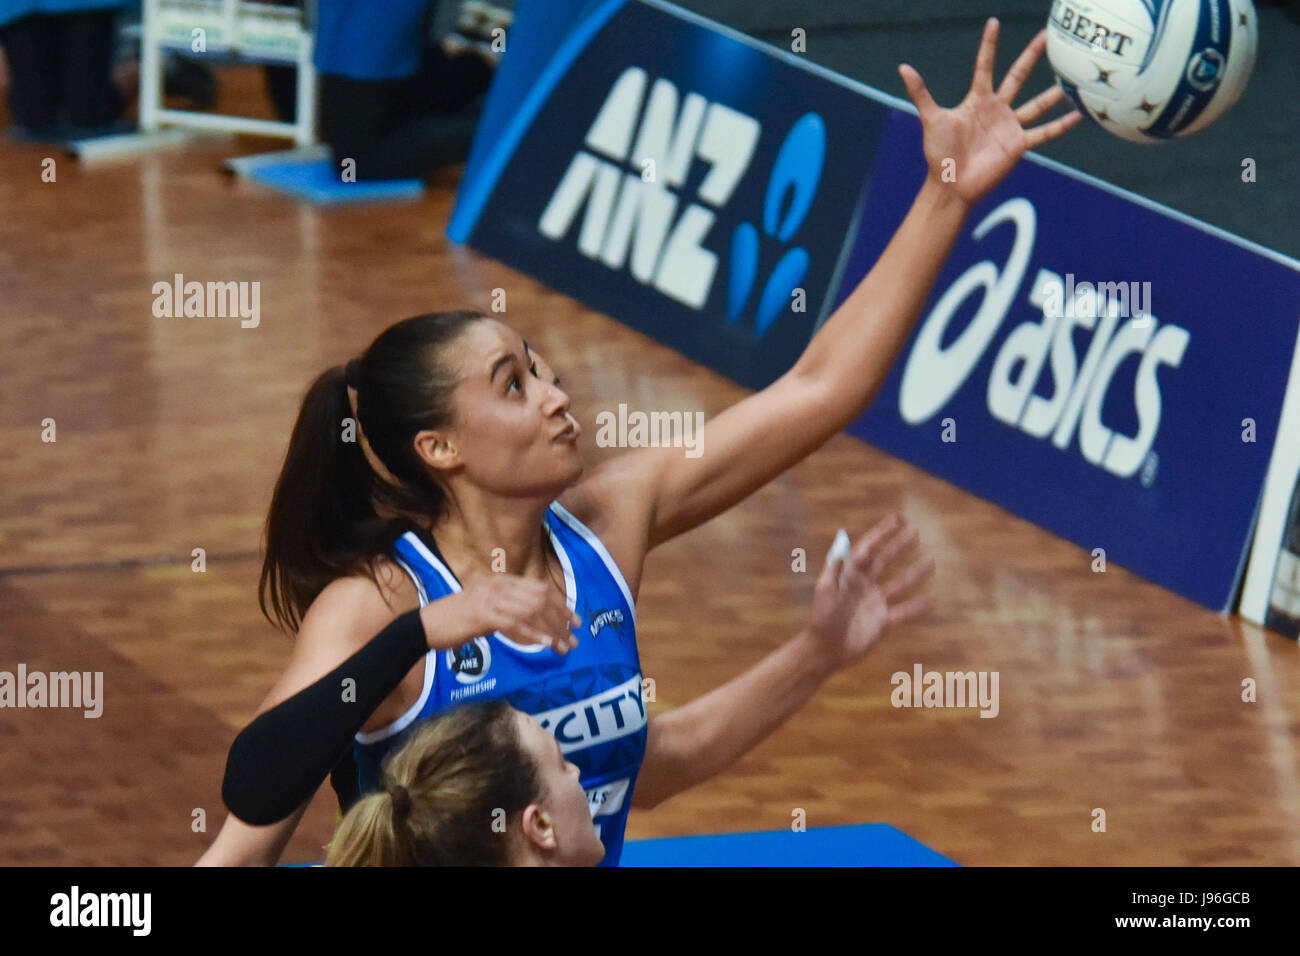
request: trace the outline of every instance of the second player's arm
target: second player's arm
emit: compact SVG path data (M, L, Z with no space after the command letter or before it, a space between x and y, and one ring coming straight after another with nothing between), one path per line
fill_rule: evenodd
M274 865L313 795L357 730L374 730L393 722L410 704L397 690L426 652L455 647L477 634L499 629L520 641L546 643L564 653L574 640L566 627L570 613L549 585L508 575L495 575L421 608L413 587L404 576L394 575L383 589L363 577L342 578L330 584L314 602L303 623L290 664L259 709L259 717L239 735L232 747L222 792L232 811L199 865ZM345 678L354 680L354 697L339 696Z
M407 609L420 606L414 587L395 575L392 589L382 590L361 577L339 579L325 589L309 611L297 635L294 652L286 668L256 711L260 716L319 680ZM229 812L215 840L195 864L202 866L275 866L310 802L310 794L294 813L272 824L255 826ZM379 727L391 716L380 713L370 719Z

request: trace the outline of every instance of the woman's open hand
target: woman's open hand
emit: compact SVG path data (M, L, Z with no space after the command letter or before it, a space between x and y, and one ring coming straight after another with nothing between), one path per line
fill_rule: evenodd
M1058 136L1078 123L1082 115L1076 110L1038 126L1032 126L1062 99L1063 92L1056 83L1017 109L1011 105L1046 46L1046 30L1040 32L1014 62L996 92L993 87L993 74L999 27L997 19L987 21L978 53L971 88L960 104L950 110L938 107L917 70L905 63L898 67L909 95L919 113L924 132L924 150L931 178L971 205L1004 178L1026 151Z
M919 539L916 530L895 513L877 523L854 544L847 560L838 559L826 565L815 586L809 630L829 668L838 669L858 661L886 631L927 611L933 602L921 591L935 570L933 559L923 554L911 556Z
M454 649L478 636L499 632L518 643L549 646L557 653L564 654L578 645L578 641L571 629L581 626L581 618L568 608L564 599L551 583L506 573L491 573L475 577L458 593L425 605L420 612L430 647L435 650Z

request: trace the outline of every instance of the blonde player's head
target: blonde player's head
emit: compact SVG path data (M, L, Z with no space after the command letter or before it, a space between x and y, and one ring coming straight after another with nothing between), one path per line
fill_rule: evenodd
M555 738L533 718L498 700L468 704L425 722L385 763L379 790L360 799L339 824L325 861L327 866L408 866L595 865L604 854L579 778L578 768L564 757Z

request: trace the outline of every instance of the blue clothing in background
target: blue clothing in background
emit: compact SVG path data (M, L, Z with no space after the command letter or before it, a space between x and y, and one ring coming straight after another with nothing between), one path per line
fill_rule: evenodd
M25 16L33 14L57 15L91 10L120 9L125 5L123 0L0 0L0 26Z
M318 0L315 66L322 72L363 80L401 79L411 76L417 72L426 38L427 17L433 4L430 0L379 0L375 2L359 2L355 0Z

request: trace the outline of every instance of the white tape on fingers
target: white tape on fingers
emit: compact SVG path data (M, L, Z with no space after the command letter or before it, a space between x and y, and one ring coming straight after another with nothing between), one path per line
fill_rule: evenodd
M849 536L846 530L841 528L837 532L827 555L826 563L831 564L838 558L848 561L851 551L851 544Z
M846 563L841 568L839 579L836 585L842 585L844 570L851 554L851 542L847 531L842 528L837 531L827 555L826 564L832 564L837 558L842 560Z

